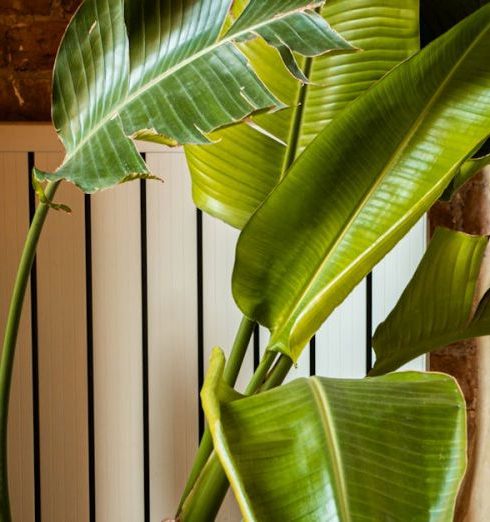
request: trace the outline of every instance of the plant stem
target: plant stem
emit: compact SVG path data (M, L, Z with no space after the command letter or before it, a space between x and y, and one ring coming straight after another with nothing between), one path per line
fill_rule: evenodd
M50 207L49 203L40 202L37 208L27 235L19 265L9 309L0 364L0 521L5 522L11 522L11 517L8 484L8 462L7 449L8 427L8 413L10 392L16 344L24 299L31 270L33 263L38 242L46 217ZM48 183L45 192L47 201L51 201L58 187L59 182Z
M250 342L256 323L245 317L243 317L235 338L231 351L224 370L223 378L226 383L233 387L235 384ZM182 505L197 481L213 449L213 444L211 435L207 427L206 428L202 438L189 476L178 507L179 512L181 509Z
M229 486L229 482L216 454L213 452L208 459L193 487L185 500L179 508L177 518L183 522L198 522L214 520L224 499ZM259 393L272 388L282 383L292 365L292 361L286 355L281 355L271 372L267 374L276 357L274 352L266 351L246 390L247 394Z
M269 371L277 355L276 353L267 350L262 358L247 387L245 391L245 395L251 395L257 392L260 388L265 382Z
M206 463L193 489L184 502L183 505L176 518L180 522L209 522L214 521L222 504L228 490L229 484L227 477L215 452L213 452Z
M262 386L261 385L260 392L264 392L282 384L293 364L292 360L287 356L281 353L281 355Z
M244 317L243 317L238 330L226 365L224 370L223 377L224 382L233 387L235 384L240 370L256 325L256 322Z

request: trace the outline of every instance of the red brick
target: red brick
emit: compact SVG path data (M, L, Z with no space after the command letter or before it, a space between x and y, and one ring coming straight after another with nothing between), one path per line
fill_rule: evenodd
M10 78L0 77L0 121L18 121L22 120L41 121L50 121L50 103L51 81L48 75L38 75L37 77L17 78Z
M8 50L7 39L7 35L8 27L0 24L0 67L4 67L7 66L9 60L8 59L9 55Z
M50 15L53 0L1 0L0 10L0 14L44 15Z
M55 60L56 51L66 26L65 22L54 21L52 22L36 22L29 24L19 24L8 31L7 35L10 58L10 64L13 69L19 71L30 71L51 69Z
M61 6L66 14L73 14L77 8L81 3L81 0L61 0Z

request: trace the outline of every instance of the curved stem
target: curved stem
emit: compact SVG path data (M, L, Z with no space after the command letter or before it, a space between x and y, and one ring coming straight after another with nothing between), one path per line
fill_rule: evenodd
M253 375L251 380L248 385L245 391L245 395L251 395L256 393L261 387L265 382L267 378L267 374L269 371L276 358L277 354L270 351L266 351Z
M27 235L19 265L9 309L0 364L0 521L5 522L10 522L11 518L8 485L7 448L8 424L8 414L10 391L15 350L23 304L29 278L38 242L49 208L49 204L40 202L37 208ZM51 201L60 182L54 182L47 185L45 193L47 201Z
M229 482L216 454L213 452L207 460L192 489L182 503L177 514L177 519L183 522L198 522L215 520L216 516L223 501L229 486ZM253 376L247 388L249 394L259 393L272 388L282 383L292 365L292 361L286 355L281 355L271 372L265 377L277 356L274 352L266 351L259 366Z
M223 378L224 382L233 387L235 384L240 370L256 325L256 322L251 320L246 317L243 317L238 330L226 365L224 369Z
M287 356L282 353L276 364L267 377L264 383L260 388L260 392L266 391L278 386L283 382L290 370L293 365L292 360Z
M228 359L224 371L223 378L226 383L233 387L235 384L255 328L256 323L243 316L238 330ZM178 507L179 512L185 500L194 486L210 455L213 449L213 443L209 430L206 428L201 441L189 476Z
M206 522L214 521L217 515L225 497L229 487L229 481L215 452L213 452L207 461L203 469L196 482L195 486L184 502L176 518L180 522Z

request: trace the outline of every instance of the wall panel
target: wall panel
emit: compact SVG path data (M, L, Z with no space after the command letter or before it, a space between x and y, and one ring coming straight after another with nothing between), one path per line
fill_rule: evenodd
M148 250L149 328L149 393L151 522L159 522L165 517L171 517L179 500L198 444L197 319L197 274L196 211L191 199L190 182L183 155L178 152L162 154L149 154L146 158L151 171L163 178L165 183L147 182Z
M144 521L144 465L142 363L142 315L140 205L140 185L136 182L121 185L113 190L96 194L92 198L93 341L94 357L94 396L95 494L97 522L127 522Z
M364 280L333 313L319 331L316 337L316 347L317 373L323 376L343 378L363 378L366 373L366 315L367 309L366 284Z
M34 446L32 380L31 325L30 314L31 310L30 289L28 289L23 311L15 358L9 417L9 473L12 513L15 521L34 522L35 509L34 486ZM0 192L0 240L2 247L0 251L0 339L3 339L10 297L23 245L23 241L29 225L29 201L28 190L30 182L28 171L28 159L26 153L10 153L0 152L0 181L2 188Z
M373 271L373 311L372 316L374 333L376 326L385 319L396 303L415 271L426 249L427 243L427 218L423 217L400 242L395 249L390 252ZM423 371L426 367L426 356L421 356L404 366L403 369L419 370Z
M73 209L70 215L60 211L53 211L49 213L37 254L37 297L39 360L39 399L42 521L55 522L84 522L88 519L89 509L87 400L87 377L85 275L85 243L83 195L71 184L62 184L55 198ZM63 156L57 153L40 153L35 156L36 165L41 169L52 170L62 161Z

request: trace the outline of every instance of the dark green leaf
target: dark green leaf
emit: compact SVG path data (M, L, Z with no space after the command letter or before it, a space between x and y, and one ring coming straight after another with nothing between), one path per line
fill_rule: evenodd
M409 230L439 197L461 163L490 132L490 6L486 6L387 75L334 120L297 160L287 175L247 224L238 243L233 285L235 299L246 316L259 322L271 329L270 349L281 351L296 360L307 342L332 311L356 285Z
M318 52L348 47L347 43L324 23L320 26L310 8L323 2L307 0L284 1L258 0L250 4L224 37L222 32L230 6L230 0L85 0L68 27L55 64L54 77L53 120L68 153L63 164L53 175L36 172L39 179L69 179L88 193L111 186L124 179L147 175L148 171L130 138L147 139L168 144L209 142L204 134L223 126L234 123L259 110L283 106L256 75L235 43L243 38L252 38L272 25L293 23L298 35L284 43L292 52L304 50L307 34ZM276 32L280 36L285 28L277 27ZM317 30L311 32L312 22Z

